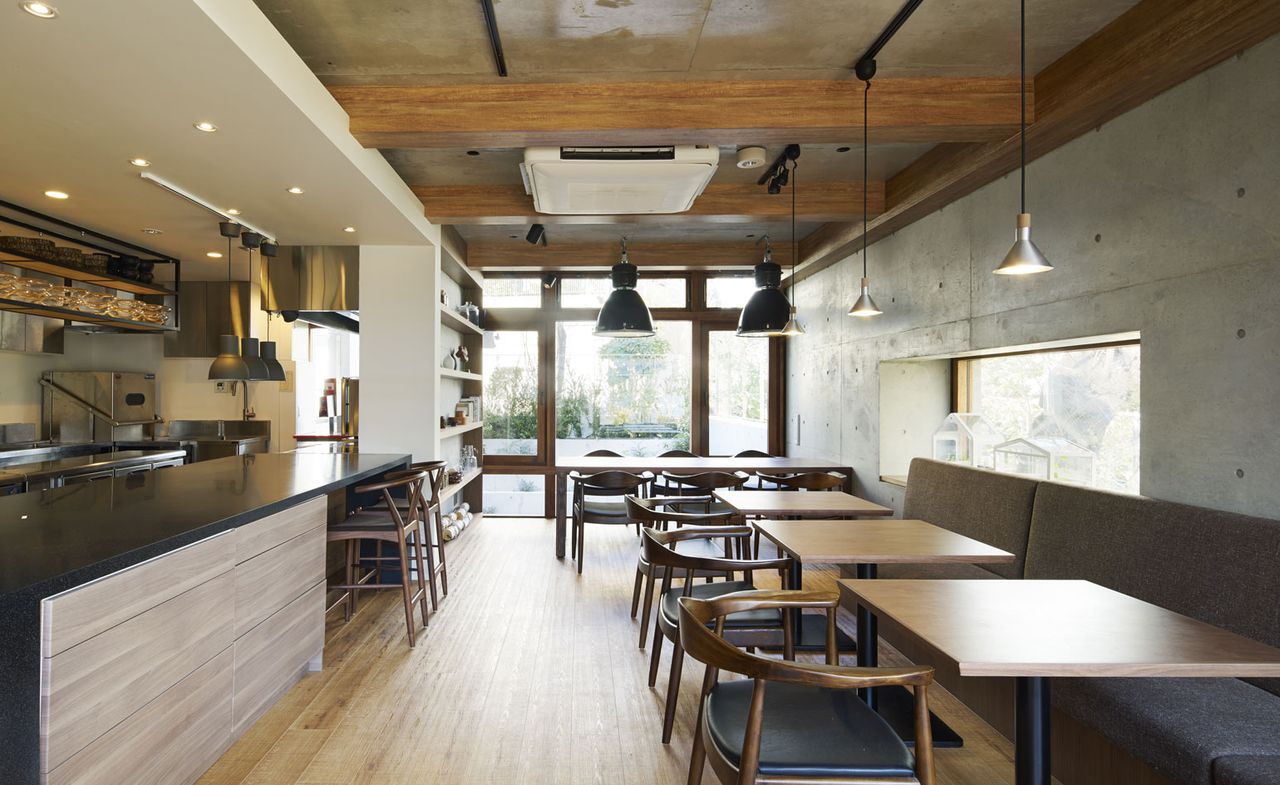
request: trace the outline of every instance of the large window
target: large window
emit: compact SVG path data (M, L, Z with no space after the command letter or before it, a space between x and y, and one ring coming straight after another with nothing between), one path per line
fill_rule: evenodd
M555 410L556 454L560 457L582 455L595 449L608 449L624 455L652 456L670 449L689 449L690 435L692 356L692 330L689 321L660 321L655 323L656 335L648 338L603 338L592 336L592 322L560 322L556 324L556 393Z
M484 454L533 456L538 454L538 424L539 370L538 335L536 331L504 331L488 332L484 354L485 379L484 384Z
M641 275L635 288L650 309L659 308L684 308L688 306L687 279L680 277L657 277L650 275ZM612 289L611 279L605 277L566 277L560 281L560 306L566 308L600 308Z
M724 308L741 309L756 289L753 276L745 275L743 276L720 276L708 278L706 282L706 294L707 308Z
M769 356L757 341L736 336L732 330L710 330L708 334L707 356L708 386L707 428L708 452L712 455L732 455L747 449L768 451L769 376Z
M538 308L541 304L542 284L540 278L528 277L517 277L507 278L496 277L486 279L484 297L484 301L486 309L503 308Z
M980 440L990 446L990 454L975 459L1002 471L1132 493L1139 491L1139 435L1140 347L1136 343L1096 348L1032 353L956 361L956 402L959 411L980 415L980 421L970 420L958 430L981 428L992 437Z

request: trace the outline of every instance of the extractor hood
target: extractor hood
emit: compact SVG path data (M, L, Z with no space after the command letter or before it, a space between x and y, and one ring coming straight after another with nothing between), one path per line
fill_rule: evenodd
M281 313L288 321L299 320L332 329L359 332L359 248L355 246L281 246L276 257L261 259L261 305L264 310Z

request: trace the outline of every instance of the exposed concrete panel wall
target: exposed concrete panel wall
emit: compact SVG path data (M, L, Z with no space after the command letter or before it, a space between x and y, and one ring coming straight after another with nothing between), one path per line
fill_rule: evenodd
M1058 269L1045 275L1013 279L990 274L1012 242L1018 194L1016 174L996 182L872 246L869 256L874 295L886 314L870 321L845 317L861 274L861 256L847 259L798 285L798 309L809 333L789 341L788 446L790 454L835 456L854 466L865 494L882 503L901 504L901 489L880 482L880 362L1132 331L1142 332L1142 492L1148 496L1280 518L1280 426L1280 146L1274 142L1280 122L1280 37L1274 37L1031 164L1027 178L1035 239Z

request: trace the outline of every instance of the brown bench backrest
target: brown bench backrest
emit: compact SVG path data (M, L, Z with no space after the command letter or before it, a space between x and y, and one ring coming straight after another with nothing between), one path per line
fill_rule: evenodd
M920 519L1015 554L1017 560L1007 564L979 566L1004 578L1022 578L1033 504L1038 481L1030 479L921 458L911 461L904 504L904 518Z
M1044 481L1039 487L1035 500L1026 565L1027 579L1084 579L1276 647L1280 642L1280 521ZM1280 679L1250 681L1280 696Z

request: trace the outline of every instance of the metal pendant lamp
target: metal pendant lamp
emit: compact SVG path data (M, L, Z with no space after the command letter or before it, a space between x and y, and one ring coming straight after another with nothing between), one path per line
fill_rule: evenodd
M796 159L791 159L791 225L792 261L791 277L792 299L789 308L789 317L781 332L782 336L791 337L805 334L805 330L796 317L796 308L795 303L798 299L796 290L795 267L798 256L798 247L796 233L796 193L798 186L797 178L795 172L798 163Z
M1014 245L993 273L1001 275L1025 275L1051 271L1053 267L1031 239L1031 217L1026 208L1026 47L1025 0L1021 1L1020 8L1020 87L1021 109L1020 134L1020 177L1021 197Z
M267 332L268 340L262 341L259 345L260 357L267 369L267 379L271 381L286 381L286 371L277 357L277 343L270 339L271 324L274 314L267 313Z
M872 317L883 314L869 293L867 233L868 220L869 134L868 112L869 92L871 84L871 76L874 72L874 61L866 72L864 94L864 117L863 172L863 223L862 240L863 274L860 287L860 294L855 303L848 312L848 315L865 318ZM860 69L866 66L860 65Z
M250 369L241 355L239 338L235 335L220 335L219 340L219 353L209 368L208 380L250 380ZM219 224L221 235L227 238L228 249L227 256L227 282L231 284L231 268L232 238L239 236L241 228L239 224L229 221L224 221Z
M781 290L781 267L772 260L772 252L769 239L766 235L762 238L765 244L764 258L754 267L754 277L757 288L742 309L736 335L746 337L780 337L791 318L791 305Z
M271 380L267 365L261 358L259 352L259 339L251 337L243 337L241 341L241 355L249 370L249 380L260 381ZM261 245L264 239L261 234L251 231L246 231L241 234L242 247L249 252L249 267L252 271L253 251Z
M649 337L655 334L650 311L635 288L638 280L638 269L629 261L625 236L621 240L621 260L612 267L611 274L613 289L599 312L593 335L603 337Z

